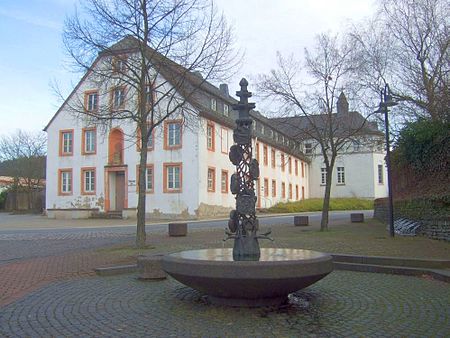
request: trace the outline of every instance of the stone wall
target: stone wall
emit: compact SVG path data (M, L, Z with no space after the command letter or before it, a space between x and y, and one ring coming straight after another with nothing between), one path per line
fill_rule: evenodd
M394 220L402 218L412 220L421 224L420 228L418 229L417 234L425 236L429 238L450 241L450 214L448 211L448 206L444 198L444 202L440 201L427 200L425 203L423 199L418 201L410 200L394 201ZM388 198L374 200L374 218L375 218L384 223L388 222Z
M422 225L419 230L418 233L429 238L450 241L450 220L435 220L433 221L421 221Z

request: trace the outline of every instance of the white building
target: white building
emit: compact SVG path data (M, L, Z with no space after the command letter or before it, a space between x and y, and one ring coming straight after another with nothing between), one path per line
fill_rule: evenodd
M378 130L376 124L365 120L358 112L350 111L345 95L341 93L337 103L337 113L333 114L333 120L345 115L347 123L358 132L347 139L349 140L338 154L332 174L331 198L338 198L351 197L373 199L387 196L387 170L385 165L384 134ZM309 193L310 198L323 198L325 191L325 183L327 174L321 149L316 140L310 138L301 131L307 129L308 123L307 118L302 116L274 119L278 128L282 128L287 134L294 138L301 139L304 152L310 158ZM327 127L327 115L317 115L308 116L319 129Z
M135 216L137 204L137 175L139 156L137 145L136 124L130 121L112 122L108 127L99 127L72 113L71 103L82 102L86 111L109 105L118 106L129 104L135 98L131 97L124 101L125 95L134 95L127 88L114 86L99 88L94 76L88 71L45 128L48 134L47 176L46 204L48 217L75 218L88 217L97 212L117 212L127 216ZM223 214L235 206L235 200L229 189L229 180L235 169L228 157L228 151L233 142L233 131L236 114L230 107L238 101L229 96L227 85L221 85L219 89L205 81L194 98L189 98L189 105L198 117L186 128L179 116L175 115L156 128L148 151L146 193L146 207L149 217L158 217L179 215L196 216ZM254 119L254 153L260 164L260 178L257 183L258 207L268 207L280 201L297 200L309 197L309 161L300 150L300 145L280 130L273 127L271 121L256 112L251 112ZM114 62L114 58L100 55L92 67L100 67L104 64ZM192 73L188 79L198 81L198 75Z

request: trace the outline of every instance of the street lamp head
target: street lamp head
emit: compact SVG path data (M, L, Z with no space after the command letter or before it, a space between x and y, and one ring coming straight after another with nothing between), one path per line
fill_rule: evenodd
M388 84L386 84L384 89L382 92L383 96L382 98L382 102L385 107L392 107L397 105L398 104L393 98L390 88Z

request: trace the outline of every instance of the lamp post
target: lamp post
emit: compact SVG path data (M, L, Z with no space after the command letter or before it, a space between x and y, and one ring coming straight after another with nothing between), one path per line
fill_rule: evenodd
M392 183L391 171L390 152L390 144L389 129L388 108L399 104L393 100L391 91L387 83L381 91L381 96L379 112L384 112L385 129L386 147L386 159L387 171L388 193L388 214L389 232L391 237L395 237L394 226L393 200Z

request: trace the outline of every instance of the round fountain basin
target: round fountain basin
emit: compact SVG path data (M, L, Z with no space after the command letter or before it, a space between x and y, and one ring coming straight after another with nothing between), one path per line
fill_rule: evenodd
M231 248L192 250L175 253L164 256L162 260L162 267L167 273L180 282L207 295L211 302L225 305L238 306L263 306L280 304L286 300L288 294L306 287L320 280L333 270L333 264L332 257L327 254L309 250L273 248L262 248L259 261L234 261Z

